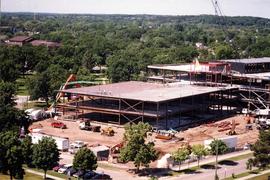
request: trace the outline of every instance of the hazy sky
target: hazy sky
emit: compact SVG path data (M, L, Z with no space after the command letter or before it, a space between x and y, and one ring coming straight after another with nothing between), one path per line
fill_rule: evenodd
M150 14L173 15L187 15L210 14L214 14L214 9L212 5L211 0L2 0L2 10L10 12L45 12L68 13L89 13L93 14L97 13L102 14ZM225 15L234 16L257 16L270 18L270 0L219 0L220 5Z

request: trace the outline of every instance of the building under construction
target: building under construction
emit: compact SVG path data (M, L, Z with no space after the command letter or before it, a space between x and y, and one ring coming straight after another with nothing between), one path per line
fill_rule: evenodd
M269 71L270 58L262 58L258 59L250 59L228 60L203 63L195 62L190 64L172 65L154 65L148 66L149 82L138 82L134 81L69 89L64 89L59 92L70 98L68 102L63 99L56 107L63 115L72 113L76 118L87 119L98 122L122 125L129 122L133 122L144 121L160 128L173 128L190 124L203 123L221 116L222 114L226 116L241 110L242 107L254 108L258 108L263 105L267 106L269 95L268 83L270 80ZM256 72L256 67L261 69Z

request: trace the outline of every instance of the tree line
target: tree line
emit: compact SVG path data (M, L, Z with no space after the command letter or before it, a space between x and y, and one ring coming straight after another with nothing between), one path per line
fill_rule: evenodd
M17 35L32 35L32 38L61 42L61 47L55 49L43 47L33 47L30 45L25 45L21 47L11 46L5 46L1 42L0 55L0 74L3 80L13 80L28 72L34 73L33 77L27 80L30 93L32 99L37 99L41 97L47 100L55 95L55 90L57 90L65 80L69 74L77 74L79 79L92 81L94 79L92 68L96 66L108 66L105 76L112 82L116 82L134 80L146 80L147 65L154 64L171 64L191 62L195 59L202 61L224 59L258 57L270 56L270 35L269 19L250 17L226 17L226 26L220 22L218 17L212 16L151 16L113 15L109 16L105 15L67 15L41 14L33 21L31 14L24 13L18 14L9 13L3 15L2 21L2 25L10 28L6 31L1 31L1 37L8 38ZM198 41L202 46L196 47Z

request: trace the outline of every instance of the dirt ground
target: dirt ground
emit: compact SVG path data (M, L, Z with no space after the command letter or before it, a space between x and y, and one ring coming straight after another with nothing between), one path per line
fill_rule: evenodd
M258 136L258 131L253 124L253 130L246 131L245 129L246 121L243 115L236 115L236 116L219 121L211 125L206 125L206 124L180 132L176 134L176 137L183 137L185 141L179 141L175 140L165 141L155 139L155 134L149 137L148 141L154 141L157 149L164 153L169 153L174 151L179 148L182 144L186 143L193 144L203 144L203 141L207 139L217 138L227 136L226 134L229 130L218 132L219 127L215 126L223 122L232 122L234 119L237 125L235 130L237 134L238 140L238 144L237 144L239 148L243 147L245 143L253 143L257 140ZM64 137L68 137L71 142L77 140L81 140L88 143L88 145L93 145L100 144L108 146L113 146L121 142L124 134L124 129L119 127L113 127L114 131L116 132L114 136L110 137L102 135L100 133L88 131L80 130L79 127L79 122L69 121L60 121L67 125L67 129L60 129L51 127L50 124L55 120L49 119L37 122L36 122L29 128L36 128L40 129L43 133L55 136ZM106 125L101 125L103 129Z
M41 129L41 132L50 135L61 137L65 137L69 138L70 142L72 142L76 140L80 140L86 142L89 146L99 144L109 146L113 146L121 142L123 137L124 129L122 128L113 127L113 130L116 132L114 136L110 137L109 136L101 135L100 132L96 132L81 130L79 128L79 121L69 121L57 120L62 122L67 125L67 129L63 129L55 128L51 127L51 122L52 122L56 121L52 119L47 119L42 121L41 121L33 123L33 125L29 128L36 128ZM106 127L103 125L101 125L101 129L102 128Z
M218 125L223 122L229 122L231 123L234 119L236 124L238 124L235 129L238 138L237 147L238 148L242 148L245 144L246 143L255 143L258 137L259 133L255 126L255 124L253 124L253 130L246 130L246 123L245 116L243 115L237 115L232 117L221 120L215 123L212 123L213 126L212 126L205 124L199 126L194 128L190 128L187 130L180 132L176 134L176 137L183 137L185 141L180 141L174 140L168 142L164 142L160 140L155 140L156 147L161 151L165 153L170 152L172 152L178 149L182 144L189 143L190 145L197 144L203 144L205 140L209 139L225 137L229 130L224 131L222 132L218 132L218 130L222 128L215 127L215 125ZM252 123L255 120L251 118Z

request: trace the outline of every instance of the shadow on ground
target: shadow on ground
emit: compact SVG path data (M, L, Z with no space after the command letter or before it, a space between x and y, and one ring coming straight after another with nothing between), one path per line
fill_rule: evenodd
M200 171L191 169L187 169L178 171L173 171L169 169L163 168L146 168L141 170L136 174L139 176L143 176L154 177L158 178L168 176L172 176L180 174L197 174L201 173ZM135 173L136 170L135 169L131 169L127 171L131 173Z
M234 166L238 165L238 162L233 161L229 160L225 160L221 161L217 164L230 166Z
M207 165L201 165L200 167L203 169L215 169L215 165L209 164L205 164ZM220 169L220 167L216 167L219 169Z

